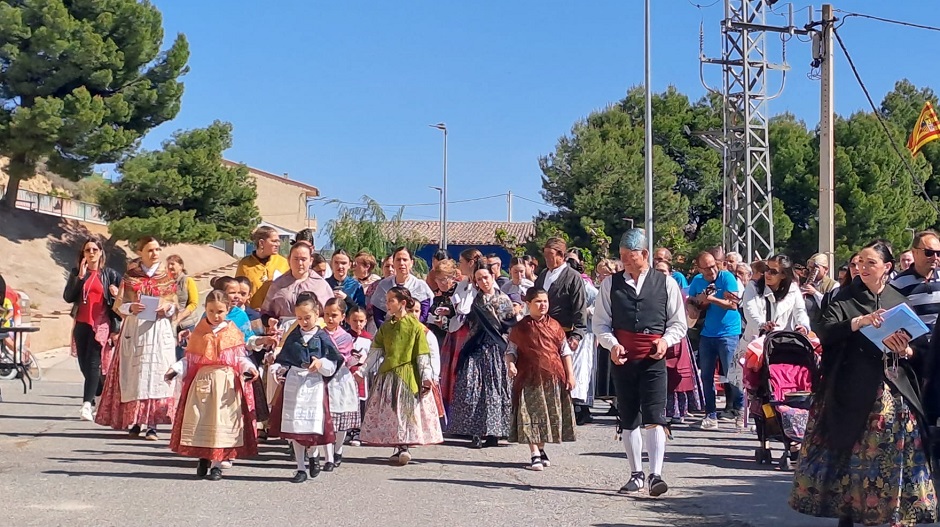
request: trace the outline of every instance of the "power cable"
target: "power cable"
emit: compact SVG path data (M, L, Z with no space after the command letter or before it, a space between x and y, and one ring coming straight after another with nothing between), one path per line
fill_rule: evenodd
M447 204L455 204L479 201L508 196L504 193L502 194L457 200L451 200L447 201ZM404 204L387 204L377 203L381 208L401 207L435 206L440 206L439 200L438 202ZM323 200L332 203L348 205L364 205L360 202L352 202L334 199L324 198L320 198Z
M698 4L694 2L691 0L686 0L690 3L689 4L696 8L701 9L706 8L704 9L710 8L718 4L721 0L714 0L711 4L705 5Z
M855 17L869 19L891 24L899 25L914 28L940 32L940 27L931 26L896 20L865 14L848 12L840 9L833 10L836 12L844 13L843 20L851 17Z
M916 183L927 202L931 204L935 211L940 215L940 209L937 204L930 196L926 189L925 184L918 179L907 157L901 151L892 137L889 129L862 79L854 62L838 32L833 27L833 33L845 57L875 116L884 131L887 141L902 161L910 174L913 182Z

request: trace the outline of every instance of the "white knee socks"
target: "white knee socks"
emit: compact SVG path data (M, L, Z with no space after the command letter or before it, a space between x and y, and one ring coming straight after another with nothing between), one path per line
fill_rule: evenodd
M335 442L331 444L326 445L326 462L335 462L334 453L342 456L343 446L347 433L347 430L343 430L335 432Z
M631 472L638 472L642 470L642 449L643 443L642 436L639 429L624 430L622 436L623 445L625 450L628 461L631 467Z
M663 426L656 425L645 430L645 438L647 451L649 454L650 470L650 474L657 474L661 476L664 458L666 435Z
M307 448L295 441L291 441L297 467L297 471L302 472L306 470L305 455L306 449Z

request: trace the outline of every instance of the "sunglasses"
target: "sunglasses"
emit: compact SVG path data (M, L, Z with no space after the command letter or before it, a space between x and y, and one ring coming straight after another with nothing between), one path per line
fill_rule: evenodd
M923 251L926 257L935 257L940 256L940 250L936 250L920 248L917 250L919 250Z
M771 276L776 276L782 274L782 271L781 271L774 269L768 268L765 272L765 274L767 274Z

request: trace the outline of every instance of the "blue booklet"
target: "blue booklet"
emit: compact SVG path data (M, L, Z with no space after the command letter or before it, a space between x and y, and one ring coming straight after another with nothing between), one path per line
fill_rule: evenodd
M910 336L912 340L924 335L930 332L928 328L907 304L901 304L886 311L883 316L885 320L880 327L868 326L863 327L860 331L872 342L880 349L885 350L884 340L897 331L906 331Z

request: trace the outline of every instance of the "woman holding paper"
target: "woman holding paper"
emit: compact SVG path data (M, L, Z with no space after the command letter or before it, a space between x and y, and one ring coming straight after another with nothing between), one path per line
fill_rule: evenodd
M146 430L145 439L153 441L158 439L156 425L170 423L174 408L174 386L163 379L165 373L175 361L176 336L173 319L177 304L176 282L170 275L161 259L162 247L154 237L146 236L137 241L136 252L140 257L129 264L114 307L115 311L125 317L116 350L101 398L101 405L94 422L120 430L129 429L129 437L139 437L142 430Z
M936 495L926 450L927 434L920 397L908 359L912 356L910 336L897 331L875 344L861 330L869 325L877 329L885 322L885 311L906 303L906 298L886 283L894 263L891 251L883 242L874 242L858 253L860 280L855 280L835 296L821 318L820 333L823 349L820 378L814 382L814 406L811 411L803 445L795 470L794 483L789 502L795 511L818 517L839 517L841 527L861 523L865 525L933 523L938 520Z

